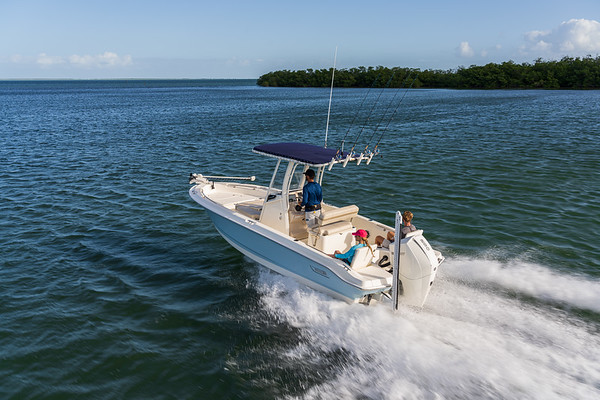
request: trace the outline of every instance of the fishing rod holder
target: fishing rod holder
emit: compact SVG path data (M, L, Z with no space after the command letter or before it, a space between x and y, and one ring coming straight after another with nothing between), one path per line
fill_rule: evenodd
M357 160L357 166L361 164L362 160L368 158L366 157L365 157L363 153L360 153L359 157L355 160Z

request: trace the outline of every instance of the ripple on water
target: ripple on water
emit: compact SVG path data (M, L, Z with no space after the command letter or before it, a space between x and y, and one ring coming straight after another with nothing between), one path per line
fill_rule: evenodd
M267 163L249 150L257 143L298 140L323 129L328 89L205 88L188 81L184 88L145 82L38 82L0 96L0 191L2 198L0 249L0 343L3 349L0 367L0 397L253 398L337 398L342 397L393 398L409 392L418 397L476 397L587 398L597 395L597 307L600 223L597 92L505 91L411 91L381 141L382 157L375 157L369 167L334 168L324 182L325 200L337 205L358 204L364 214L392 226L395 211L410 209L431 243L448 257L423 311L406 308L393 317L387 310L346 305L263 270L232 249L215 231L207 215L187 196L189 172L258 176L258 183L268 185L274 160ZM330 148L344 137L366 91L339 91L330 126ZM349 133L346 150L359 132L355 129Z

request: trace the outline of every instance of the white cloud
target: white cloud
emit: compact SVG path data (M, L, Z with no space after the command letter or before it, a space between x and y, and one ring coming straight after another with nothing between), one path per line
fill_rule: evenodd
M562 23L557 27L549 31L532 31L525 34L526 43L521 49L523 53L528 54L534 53L535 55L552 57L569 55L570 56L577 56L594 55L600 53L600 22L594 20L578 19L572 19Z
M63 58L59 56L50 56L45 53L42 53L38 55L36 62L38 64L45 67L48 67L59 64L63 64L65 62Z
M69 61L72 65L90 68L95 68L114 67L131 65L133 62L131 55L120 56L112 52L105 52L105 53L93 56L89 55L73 55L69 57Z
M474 55L474 51L473 50L468 42L464 41L465 42L461 42L458 48L458 54L462 57L470 58Z
M92 68L106 68L127 66L133 64L132 58L130 55L120 56L112 52L104 52L103 54L93 55L73 55L67 58L63 58L62 56L54 56L44 53L40 53L35 60L35 63L45 68L48 68L53 66L66 64L77 67ZM10 57L10 61L14 63L21 63L28 62L26 58L20 55L14 55Z

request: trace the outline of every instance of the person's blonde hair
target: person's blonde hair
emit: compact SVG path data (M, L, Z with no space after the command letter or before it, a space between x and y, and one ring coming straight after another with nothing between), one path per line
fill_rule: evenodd
M413 217L413 213L409 211L405 211L403 214L403 221L406 222L411 222L411 221Z
M374 253L372 248L369 243L368 238L359 237L365 244L367 246L371 253L372 257L374 257Z

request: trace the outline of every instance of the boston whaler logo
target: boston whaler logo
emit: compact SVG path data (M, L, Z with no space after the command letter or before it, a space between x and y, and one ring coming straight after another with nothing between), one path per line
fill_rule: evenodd
M310 265L311 269L316 273L322 276L327 277L328 277L327 273L326 271L316 267L312 265Z

